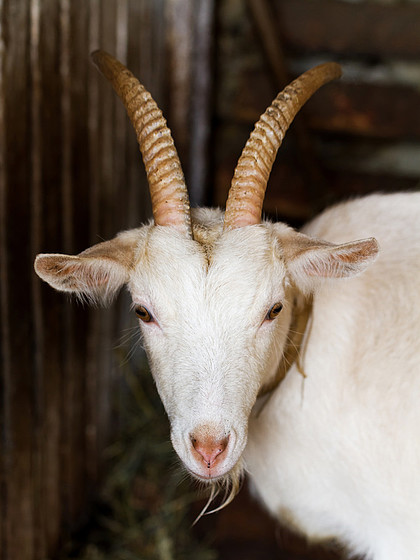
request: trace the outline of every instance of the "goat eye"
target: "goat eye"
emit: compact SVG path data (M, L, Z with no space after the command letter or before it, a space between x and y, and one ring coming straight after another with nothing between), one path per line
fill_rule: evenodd
M283 307L284 306L280 303L276 303L271 307L266 316L266 320L270 320L271 321L275 319L279 314L281 311Z
M136 306L135 311L136 314L139 319L146 323L153 321L153 317L152 316L146 307L142 306Z

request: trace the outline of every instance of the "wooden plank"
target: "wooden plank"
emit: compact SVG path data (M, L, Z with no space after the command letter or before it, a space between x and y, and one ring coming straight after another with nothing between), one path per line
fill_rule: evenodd
M32 396L34 413L33 418L33 470L32 474L33 494L33 504L34 558L46 557L47 551L46 532L47 518L44 506L44 479L43 474L46 434L44 430L45 425L44 374L44 333L42 295L41 286L36 274L31 274L32 294L33 350L34 357L32 369L33 383L33 392ZM42 151L43 141L41 115L41 104L42 100L40 47L41 39L41 5L40 0L31 0L29 5L30 11L30 69L31 91L31 135L30 139L31 161L31 221L30 225L31 235L31 261L41 250L43 235L42 230L43 224L42 201Z
M5 144L7 148L6 172L7 190L5 205L5 227L7 250L8 283L6 287L8 303L8 316L5 320L14 336L10 336L10 375L6 389L9 411L8 433L6 437L7 473L6 496L7 508L6 559L33 560L34 550L33 488L32 484L33 466L33 378L31 345L33 325L32 320L31 282L27 267L31 260L31 229L25 225L30 224L31 195L27 185L31 185L30 171L31 167L29 126L31 101L29 76L26 70L29 60L28 43L29 17L29 2L19 2L6 4L3 14L6 27L4 31L6 40L4 75L5 85Z
M420 178L420 143L402 143L373 141L349 138L325 137L317 141L319 156L325 167L347 171L355 171L373 174L381 173L386 175L416 178Z
M360 196L375 192L389 192L410 190L418 187L419 177L377 172L352 171L348 166L346 169L328 166L325 160L319 159L324 166L325 182L317 200L313 201L310 195L310 190L299 169L299 160L287 146L286 151L281 153L273 167L268 184L263 208L266 215L275 219L285 220L295 226L299 226L328 205L355 196ZM236 160L234 156L226 155L218 164L216 169L214 195L213 204L224 208Z
M342 84L332 84L312 99L304 110L309 125L314 129L381 139L420 139L420 90L405 86L340 83Z
M248 0L248 5L257 31L263 54L271 75L274 86L272 96L273 97L289 83L290 79L285 55L281 37L279 35L269 0ZM313 142L307 129L307 124L300 113L294 118L292 130L289 135L296 145L296 149L299 153L301 162L299 169L308 188L312 199L316 200L325 180L314 150Z
M154 28L152 28L153 21L150 12L153 7L150 2L134 0L129 0L129 9L127 59L127 65L150 92L155 100L159 104L161 92L154 87L153 78L153 69L152 60L156 61L152 58L153 48ZM127 187L125 201L126 228L139 226L140 216L143 218L152 216L150 197L144 168L134 132L130 123L126 127L127 135L126 139L127 151L126 159L127 171ZM161 9L161 2L154 2L155 10ZM138 30L142 28L144 33L139 34ZM155 40L159 41L159 36L155 36Z
M5 126L7 106L6 101L6 85L7 81L5 73L6 58L5 47L5 7L3 2L0 6L0 313L1 329L0 360L0 556L1 560L9 560L9 546L8 533L10 535L8 509L9 466L10 444L10 410L9 405L11 381L11 362L12 358L11 339L11 332L9 320L9 304L8 299L9 277L8 265L9 259L7 240L7 226L8 222L6 209L8 194L8 189L6 168L7 152Z
M302 111L307 126L314 131L321 131L384 139L420 139L420 93L418 89L406 85L355 83L350 83L344 80L332 83L318 91L305 106ZM262 68L257 70L249 70L241 76L236 97L222 102L219 107L219 117L225 120L253 124L265 108L262 103L270 103L272 89Z
M118 186L115 174L115 153L117 149L114 118L117 103L121 103L108 83L102 79L103 86L100 102L100 131L99 162L100 185L99 208L99 229L96 233L96 240L112 238L117 232L117 219L120 214L118 204L121 194L116 191ZM98 440L98 475L101 467L101 455L109 441L108 437L112 414L111 401L114 394L111 388L115 366L113 351L115 327L115 306L110 309L103 309L95 310L95 317L98 339L96 351L96 373L97 379L96 394L91 396L96 399L97 416L96 421ZM101 5L100 35L102 46L111 53L115 53L117 45L117 0L111 0L105 5Z
M88 121L87 102L87 67L89 63L88 42L88 3L83 0L71 0L69 14L69 24L70 34L68 42L70 84L62 84L70 88L69 127L68 147L71 163L69 180L71 187L71 210L68 217L72 222L71 252L78 252L85 249L89 244L89 194L90 182L88 156L88 137L86 130ZM70 526L73 528L86 520L89 513L94 484L89 484L86 475L87 448L86 443L86 410L87 404L85 378L86 374L87 328L88 330L89 309L72 305L71 344L69 348L72 380L69 382L72 395L66 419L69 438L69 451L71 459L70 484L72 495L70 499Z
M118 215L116 218L116 229L121 230L127 228L125 207L127 195L127 180L128 178L126 156L127 146L127 132L128 120L120 101L114 97L114 103L115 107L114 118L114 136L115 140L114 149L114 167L115 171L114 178L117 195L118 205ZM117 59L127 63L128 38L129 4L127 0L121 0L117 2L115 51Z
M98 414L97 399L98 383L97 350L99 342L99 317L97 313L90 314L87 336L86 371L86 390L87 394L86 423L86 438L87 454L86 474L93 487L99 476L99 458L100 452L98 444ZM99 108L100 104L99 85L100 75L91 63L87 69L88 91L87 97L88 109L88 150L90 183L89 194L89 244L93 244L97 238L99 227L99 200L100 178L100 165L99 144L100 138L98 126L99 122ZM89 54L100 47L100 5L99 0L90 0L89 5L89 50Z
M52 290L36 277L40 287L43 318L42 364L44 377L43 390L43 404L44 408L43 421L42 493L38 515L45 518L44 533L48 555L54 556L60 539L63 507L60 456L61 445L60 438L62 409L61 392L63 318L66 313L65 303L60 295ZM60 186L61 176L61 135L59 120L61 106L59 62L60 52L59 24L60 6L56 0L43 0L41 7L40 55L39 60L41 71L41 96L40 119L42 126L41 168L42 174L42 221L40 225L42 239L40 248L42 252L58 252L62 247L61 208Z
M62 406L61 413L61 497L63 505L62 516L62 532L64 536L70 532L79 516L83 492L84 441L81 432L83 428L83 413L84 399L82 382L85 346L84 338L86 317L82 310L66 301L61 335L63 352L61 395ZM84 249L81 233L84 229L84 210L76 194L81 186L77 181L77 173L81 171L75 167L78 150L77 144L78 118L84 107L76 106L77 88L83 87L80 82L79 71L73 74L76 64L81 64L79 57L73 57L74 43L82 39L78 34L78 25L75 21L76 14L72 10L76 10L76 4L67 0L60 0L60 58L61 102L60 110L61 120L61 217L63 232L63 240L60 251L72 254ZM80 214L80 223L76 222Z
M167 5L168 22L167 27L169 62L168 68L170 93L168 107L168 119L187 182L189 179L190 164L189 160L190 140L190 124L189 115L192 96L192 65L193 35L192 31L194 19L194 0L168 0Z
M350 3L331 0L274 0L278 15L278 25L284 39L286 48L298 53L319 52L326 52L339 55L354 56L398 57L416 59L420 56L420 35L417 30L420 19L420 6L415 3L406 3L393 5L382 3Z
M208 162L207 158L210 133L210 99L212 91L212 35L214 12L214 0L168 0L166 13L168 64L168 89L170 93L168 101L168 121L172 131L175 143L183 168L189 190L190 200L193 206L203 204L206 197L208 174Z
M212 53L213 49L213 29L215 13L214 0L197 0L194 4L194 16L192 33L194 47L192 55L192 84L190 116L188 124L190 135L189 164L189 183L188 183L191 206L200 206L208 202L208 192L210 125L211 116L210 104L213 87Z
M60 63L59 70L61 83L60 88L60 93L61 165L61 175L60 179L61 197L62 245L60 250L69 254L73 252L73 202L71 194L71 108L70 43L71 32L70 23L70 0L60 0L60 13L59 17L60 25ZM74 344L74 311L72 307L67 307L63 319L63 327L61 332L63 353L61 368L62 382L60 387L61 391L61 416L62 420L60 428L60 476L61 480L60 495L63 504L62 513L62 530L66 535L70 530L74 509L72 481L73 483L72 430L71 422L72 414L72 405L75 399L74 388L74 376L75 366L73 362Z

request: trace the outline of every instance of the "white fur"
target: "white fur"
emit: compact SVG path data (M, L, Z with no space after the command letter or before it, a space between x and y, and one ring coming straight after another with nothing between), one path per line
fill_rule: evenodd
M283 224L262 224L222 232L223 213L205 208L193 212L194 240L186 238L172 228L149 225L119 237L120 246L126 239L130 249L110 251L105 265L115 261L118 274L113 275L113 292L127 277L134 304L147 307L155 320L140 324L156 384L170 419L172 443L185 466L200 479L213 481L224 477L243 460L258 495L273 515L294 526L313 539L336 537L353 553L360 553L373 560L420 560L420 342L420 194L372 196L329 209L298 234ZM288 336L296 301L301 299L313 292L313 309L302 346L301 362L306 376L305 380L294 365L266 403L256 399L261 388L273 379ZM217 464L210 469L198 458L190 441L193 433L216 441L228 435L229 443ZM60 290L76 283L71 279L50 280L54 271L44 255L37 263L38 274ZM99 250L91 249L86 254L89 259L89 282L79 281L82 291L90 290L92 259L98 257L98 267L105 266ZM266 320L268 310L279 301L284 308L274 321ZM349 241L375 236L382 250L376 261L376 243L371 239L353 244ZM70 267L83 277L84 267Z
M355 236L375 235L382 250L376 262L359 278L329 283L315 293L312 326L302 361L307 378L303 380L296 367L292 368L259 417L251 420L246 457L248 468L261 499L275 516L285 516L311 538L337 537L354 552L376 560L420 559L420 406L420 195L375 196L341 205L326 212L305 228L305 232L333 242L340 242Z

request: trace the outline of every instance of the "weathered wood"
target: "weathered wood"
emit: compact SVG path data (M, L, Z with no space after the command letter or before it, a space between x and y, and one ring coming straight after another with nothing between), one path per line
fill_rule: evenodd
M169 99L168 116L174 139L184 172L185 176L189 177L189 160L188 155L190 146L189 127L190 123L189 116L191 97L192 63L193 37L191 31L194 14L194 0L168 0L167 13L168 21L167 26L169 49L168 71L169 77L169 87L170 95Z
M97 211L99 220L95 232L92 228L90 243L96 243L112 237L118 232L119 200L125 196L124 191L119 192L115 174L115 156L119 149L116 143L116 123L114 118L116 106L119 101L112 89L102 76L98 75L101 87L99 99L98 150L99 184L97 190ZM96 417L91 425L96 427L98 451L105 448L109 441L109 429L112 416L112 399L116 365L111 347L107 352L100 341L113 341L117 335L115 322L116 308L110 309L98 309L90 314L91 322L90 329L97 333L98 341L93 357L92 369L96 374L96 388L89 401L95 400ZM109 0L105 10L102 6L100 10L99 31L100 42L98 46L112 53L116 52L117 10L118 0ZM89 57L85 57L88 64L88 74L93 72L97 75L98 71L90 62ZM101 457L97 455L97 476L101 475ZM93 482L90 493L93 497L99 478Z
M313 217L315 209L320 210L333 203L354 196L366 195L372 192L384 192L403 191L417 188L419 176L404 176L389 173L353 171L350 165L346 168L335 167L320 158L326 178L325 188L320 194L314 209L314 202L310 196L308 186L299 170L299 162L289 149L286 153L281 153L272 169L265 197L263 210L267 216L276 219L284 220L294 226L298 226ZM236 160L234 155L227 154L219 163L216 172L213 204L223 207L225 203L229 186Z
M8 263L9 263L7 225L7 211L6 207L8 194L8 190L6 166L7 155L5 125L7 107L6 103L5 78L6 57L5 48L5 34L4 25L0 25L0 310L1 332L0 357L1 368L0 377L0 519L0 560L6 560L8 555L8 546L9 522L7 497L8 489L8 475L10 467L10 446L9 442L10 424L10 395L11 365L12 355L8 295L9 276ZM4 5L0 6L0 21L4 21Z
M33 321L31 298L31 279L26 270L31 257L30 209L31 205L30 186L31 157L29 128L31 100L29 75L20 66L15 64L16 60L29 60L28 44L29 20L28 5L11 3L4 6L3 18L10 23L5 32L5 54L4 79L7 85L5 89L5 140L8 152L5 163L7 179L5 207L8 279L6 290L8 305L6 320L10 334L10 373L5 390L8 400L8 421L4 451L7 457L6 488L7 528L5 537L7 541L6 553L11 558L31 559L34 552L34 525L32 472L34 456L33 427L34 415L32 361L31 347L28 343L32 338Z
M42 500L44 492L43 463L45 452L45 404L44 397L45 393L44 358L44 328L43 321L44 311L42 305L41 287L32 274L33 328L34 345L33 374L33 396L34 405L33 428L33 442L34 446L32 476L33 488L33 501L32 508L34 516L34 556L41 557L47 555L46 532L47 519L42 506ZM31 161L31 255L36 254L41 251L42 237L42 139L41 106L42 94L41 81L42 77L40 56L41 34L41 11L39 1L33 0L30 4L30 67L31 89L31 135L30 139Z
M330 84L318 92L305 106L302 111L307 126L316 132L323 131L375 138L399 140L420 138L420 91L407 85L391 84L354 83L347 82L345 76L342 81ZM239 85L237 98L220 104L220 117L225 120L251 124L257 120L264 109L263 101L272 98L271 87L263 69L244 72ZM245 86L250 83L254 84L252 88Z
M213 31L215 12L215 5L214 0L196 0L195 5L195 13L193 29L193 37L194 45L192 66L193 70L191 100L191 116L189 122L191 140L189 154L190 167L189 171L188 184L191 206L203 205L208 202L209 159L211 131L211 103L213 63L212 65Z
M290 76L281 37L276 26L273 11L268 0L248 0L248 5L268 67L271 71L272 81L274 86L272 94L273 99L290 81ZM298 168L306 185L314 207L316 206L316 201L325 184L325 178L316 156L313 143L307 125L302 115L298 114L294 120L292 130L289 135L295 143L301 159L301 164Z
M420 90L408 86L398 85L354 84L344 82L340 84L333 84L311 100L304 110L309 126L316 130L333 132L374 138L399 140L408 139L420 139Z
M207 198L208 166L208 157L210 133L210 109L212 61L212 31L214 19L214 0L168 0L167 21L167 29L169 58L168 63L169 85L168 118L187 181L192 206L202 205Z
M154 48L160 48L152 43L155 36L157 23L152 16L151 5L143 0L139 1L130 1L130 15L128 23L127 56L127 65L151 93L157 102L162 101L162 91L155 88L158 82L154 81L154 70L159 74L162 61L156 62L156 68L152 68L151 61ZM141 161L141 157L132 126L128 125L126 129L128 179L127 183L128 191L124 202L127 220L125 227L135 227L139 225L139 216L143 211L145 216L152 216L150 197L145 172ZM157 12L161 15L162 6L160 0L153 4ZM145 33L139 34L138 29L143 25ZM116 108L124 114L124 109L120 106ZM159 39L158 35L155 40Z
M288 49L301 53L316 52L326 52L348 56L387 57L398 57L416 59L420 56L420 35L417 30L420 19L420 6L415 3L403 3L392 5L385 3L362 2L356 3L339 2L332 0L273 0L278 14L278 26Z
M85 384L87 393L86 404L86 445L87 449L86 466L86 475L92 492L99 477L99 456L100 448L98 440L99 436L97 395L98 385L97 350L100 344L99 325L99 318L97 313L90 316L86 335L86 373ZM87 100L88 122L87 139L88 143L87 150L89 162L89 181L90 185L87 206L89 213L89 243L93 244L99 230L100 213L99 204L100 174L100 163L98 146L99 142L99 107L100 103L99 84L100 76L87 63ZM100 29L100 12L98 0L90 0L89 5L88 32L87 43L88 52L84 54L88 58L91 52L97 49L100 43L99 37Z

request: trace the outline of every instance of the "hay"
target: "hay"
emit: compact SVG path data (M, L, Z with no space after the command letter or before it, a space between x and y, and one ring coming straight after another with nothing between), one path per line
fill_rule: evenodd
M60 559L97 560L173 560L177 559L216 560L218 554L208 544L198 542L191 528L194 518L190 512L192 503L197 500L197 493L180 467L169 440L169 428L167 419L144 358L137 372L127 365L124 372L125 386L120 415L123 427L121 437L108 449L109 473L104 485L99 506L90 531L83 538L74 540L67 548Z

